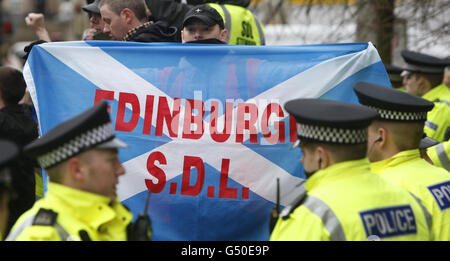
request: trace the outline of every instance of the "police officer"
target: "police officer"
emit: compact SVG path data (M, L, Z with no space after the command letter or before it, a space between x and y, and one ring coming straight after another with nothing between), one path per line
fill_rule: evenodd
M316 241L341 240L358 241L369 240L429 240L429 231L425 214L422 210L419 203L405 190L398 186L385 181L377 175L370 172L369 162L366 157L367 126L378 115L373 109L352 104L328 100L316 99L296 99L288 102L285 106L286 111L295 117L297 124L297 131L298 139L294 146L300 146L303 152L302 161L307 179L304 188L294 202L284 208L271 235L271 240L311 240Z
M100 0L95 0L82 7L82 10L86 12L88 14L90 25L89 24L90 29L85 30L83 40L111 40L109 36L104 33L103 30L105 23L102 19L99 7L99 4Z
M448 62L448 61L432 56L420 53L405 50L400 53L406 63L406 70L411 73L405 77L407 78L405 86L407 92L414 95L418 96L435 103L435 107L428 114L424 129L426 134L430 137L440 142L448 140L450 137L450 90L442 83L444 68Z
M13 193L12 188L12 184L11 169L9 165L14 159L18 157L19 153L19 149L16 144L10 141L1 139L0 142L0 240L2 240L5 232L7 228L9 213L9 208L8 204Z
M450 175L448 171L430 164L420 157L419 147L423 134L423 128L427 113L433 108L433 103L413 95L380 85L364 82L360 82L353 86L360 103L378 111L380 117L369 126L368 137L368 157L371 162L371 170L392 183L400 185L417 197L432 216L432 236L434 240L450 240L450 196Z
M105 101L79 115L57 126L40 138L25 147L25 152L36 159L46 171L50 179L47 192L44 198L36 202L33 207L19 218L6 240L32 241L39 240L47 241L62 240L81 240L85 241L110 240L119 241L127 239L127 229L132 219L132 215L122 204L117 201L116 190L119 176L123 175L125 171L118 158L118 149L127 145L115 138Z

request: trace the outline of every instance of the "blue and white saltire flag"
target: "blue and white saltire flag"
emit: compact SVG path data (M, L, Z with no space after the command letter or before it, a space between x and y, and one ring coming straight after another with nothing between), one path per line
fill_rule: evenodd
M289 100L297 98L322 98L358 103L352 88L357 81L366 81L390 86L388 77L377 51L371 43L337 44L294 46L246 46L212 45L151 44L139 43L91 41L83 42L46 43L34 47L28 59L24 72L40 123L40 131L44 134L56 125L80 113L102 100L108 101L114 129L118 138L129 144L129 148L120 150L119 156L127 172L119 178L118 199L130 208L135 217L143 211L147 192L151 191L148 212L153 224L153 240L269 240L269 214L277 199L276 180L280 181L281 206L285 206L295 199L297 186L305 179L300 161L302 151L288 149L296 139L296 121L284 110L283 105Z

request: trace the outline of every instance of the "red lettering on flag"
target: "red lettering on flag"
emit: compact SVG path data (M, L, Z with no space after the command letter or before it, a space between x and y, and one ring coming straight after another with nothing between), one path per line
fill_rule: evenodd
M185 112L182 138L191 139L200 139L204 132L203 118L205 114L205 107L203 101L187 99L185 107ZM195 124L196 130L192 131L191 128L192 124ZM197 115L193 115L194 108L198 112Z
M289 119L290 137L290 142L295 142L297 139L297 126L295 118L291 115L289 115Z
M236 137L236 142L243 142L244 136L244 129L250 130L250 143L258 143L257 129L255 125L256 125L258 118L258 109L256 105L251 103L238 103L237 114ZM244 115L247 114L250 116L250 119L246 120Z
M167 163L166 159L163 153L156 151L150 154L147 161L147 169L150 175L151 175L157 179L158 179L158 183L153 183L153 181L149 179L145 179L145 183L149 191L153 193L159 193L163 190L166 183L166 176L163 170L156 166L155 165L155 161L159 161L158 162L163 165L166 165Z
M147 95L146 100L145 114L143 130L143 134L148 135L152 134L151 133L153 110L154 100L154 96L152 95Z
M129 132L133 131L137 124L139 120L140 114L140 106L139 101L136 95L131 93L119 93L119 99L118 110L115 129L118 131L124 131ZM124 117L125 119L126 104L131 104L131 110L132 114L131 119L126 123Z
M94 104L95 105L103 100L108 100L113 101L114 99L114 91L110 91L106 90L97 89L95 93ZM110 106L108 106L108 112L110 112Z
M163 132L163 126L165 121L169 132L169 137L177 137L178 135L179 116L180 110L180 98L175 98L173 102L173 111L171 115L166 97L159 97L158 109L157 120L155 134L157 136L162 136Z
M236 199L237 197L237 188L229 188L228 185L228 176L230 161L230 159L222 159L222 164L220 176L219 194L219 198L229 198Z
M224 142L230 137L231 133L232 124L233 108L233 103L227 102L225 106L225 114L224 127L222 133L218 132L217 127L218 117L219 119L218 112L219 104L216 100L211 102L210 125L210 129L211 137L214 141L219 142Z
M271 132L268 127L268 122L270 117L272 113L276 113L277 116L283 118L284 114L282 109L280 105L275 103L270 103L266 108L263 113L261 121L261 128L263 135L268 142L268 143L272 144L276 144L278 142L284 143L285 141L285 123L281 121L274 122L274 126L277 131L276 133L271 133Z
M200 193L203 186L205 177L205 173L204 164L201 158L192 156L184 156L184 163L183 170L181 195L196 196ZM197 169L197 179L195 185L190 185L191 171L192 166Z

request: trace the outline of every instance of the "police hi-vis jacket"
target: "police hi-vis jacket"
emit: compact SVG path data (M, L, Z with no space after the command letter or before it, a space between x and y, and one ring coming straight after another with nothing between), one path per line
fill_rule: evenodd
M450 241L450 173L443 169L430 164L420 157L420 150L407 150L399 153L388 159L371 164L372 171L379 174L385 179L393 183L399 184L420 199L422 204L432 216L432 236L433 240Z
M211 3L207 4L217 10L222 17L224 22L225 27L228 31L228 37L227 42L228 44L243 45L265 45L265 35L264 26L258 20L251 11L246 8L240 6L228 4L222 5Z
M447 141L450 137L450 89L443 83L435 87L424 95L421 97L435 103L434 104L434 108L428 112L424 130L427 136L436 140L440 142Z
M21 216L12 229L6 240L10 241L14 240L19 241L73 241L86 240L99 241L122 241L127 240L127 227L130 223L132 219L132 215L123 205L116 201L112 202L109 198L96 194L74 189L66 186L50 182L46 197L36 202L33 207Z
M305 183L307 194L302 204L296 208L287 218L283 212L276 225L270 239L288 241L297 240L326 241L330 240L335 241L346 240L350 241L381 240L429 240L430 234L426 216L420 205L407 191L396 185L387 182L370 171L369 160L364 159L338 163L318 171L309 178ZM287 206L283 211L290 208Z
M421 97L423 98L433 102L437 100L442 101L447 101L449 104L450 100L450 88L448 87L443 83L441 83L441 84L433 88Z
M429 111L427 115L427 120L425 123L424 131L428 137L432 138L440 142L447 141L450 137L450 102L448 102L443 100L439 102L434 102L434 106L433 110Z

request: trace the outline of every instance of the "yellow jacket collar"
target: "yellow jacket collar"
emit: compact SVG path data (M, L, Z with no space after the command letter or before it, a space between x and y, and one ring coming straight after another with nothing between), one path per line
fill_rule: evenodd
M51 201L55 200L60 202L62 207L73 216L80 220L81 220L95 228L97 228L103 224L113 220L116 216L116 212L114 208L117 202L111 202L110 198L100 195L72 188L60 184L49 182L48 192L46 198Z
M363 159L341 162L320 170L315 173L307 180L305 184L307 191L310 191L315 188L325 184L331 183L335 181L347 178L357 175L363 172L369 172L370 170L369 160L367 158L363 158Z
M376 173L380 173L381 170L389 167L393 167L415 159L420 159L420 151L417 149L413 149L415 150L410 150L402 151L396 154L390 158L380 161L376 162L370 164L371 170Z

